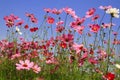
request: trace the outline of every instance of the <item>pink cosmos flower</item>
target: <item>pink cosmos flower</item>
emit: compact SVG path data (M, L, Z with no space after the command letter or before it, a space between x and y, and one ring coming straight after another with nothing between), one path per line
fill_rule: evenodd
M50 39L46 41L46 45L47 49L50 45L53 47L55 46L55 42L53 37L50 38Z
M73 9L71 8L65 7L67 8L63 8L63 11L68 14L70 15L75 19L78 17Z
M56 28L56 32L60 32L61 33L65 28L62 26L57 26Z
M4 19L6 22L6 26L10 27L9 28L13 26L14 26L15 22L15 20L18 20L19 19L18 16L13 15L15 14L10 14L12 15L6 16L5 15Z
M38 21L36 17L35 18L34 14L26 13L26 16L30 18L31 22L36 23L38 23Z
M70 8L67 7L62 9L68 14L72 14L73 12L73 10L74 9Z
M96 10L95 8L93 8L89 9L86 13L86 16L84 17L89 18L94 15L94 14Z
M77 18L76 20L76 24L79 25L83 24L84 23L86 18L82 17L84 18Z
M97 60L93 58L89 58L88 61L92 64L97 64L99 62Z
M46 8L44 10L46 13L50 13L52 10L50 8Z
M81 60L78 61L78 66L80 67L84 64L84 60L79 59Z
M109 28L113 26L115 26L115 24L114 23L110 24L112 23L102 23L102 27L105 28Z
M118 40L114 39L112 43L115 45L116 45L120 44L120 40Z
M60 32L60 33L65 29L63 25L64 23L64 21L60 21L56 23L57 28L56 26L56 32Z
M86 18L77 18L76 20L70 23L71 28L75 28L75 27L79 26L84 23L85 19Z
M26 16L32 18L30 17L34 17L34 14L29 13L25 13Z
M74 38L73 34L67 33L69 34L63 34L61 37L61 41L66 42L64 43L69 42L67 43L73 42Z
M37 18L33 17L31 17L31 22L35 23L39 23L38 22Z
M6 20L6 26L11 27L14 25L14 19L11 17L5 17L4 20Z
M84 26L77 26L79 27L75 27L74 30L75 30L80 34L82 34L84 29Z
M105 51L100 49L98 52L99 56L99 58L106 58L107 57L107 53Z
M92 21L93 21L97 20L100 16L97 14L92 17Z
M37 64L32 67L33 72L38 73L41 71L41 66L40 68Z
M37 50L34 50L32 52L31 50L30 57L33 58L38 57L38 53ZM35 48L37 49L37 47Z
M70 23L70 27L72 28L76 27L76 24L78 26L75 21L74 21Z
M118 32L113 32L111 33L115 36L118 35Z
M10 14L11 17L15 20L20 20L20 18L19 17L14 15L15 14Z
M47 19L47 23L52 24L56 21L55 20L53 17L48 16Z
M85 45L81 44L80 45L76 43L75 42L72 46L74 50L75 50L77 54L81 52L83 50L84 46Z
M105 28L107 28L111 26L111 24L106 24L108 23L104 24L106 23L102 23L102 27Z
M44 51L42 54L46 57L47 57L46 61L51 59L52 57L53 59L52 55L53 57L53 53L52 52Z
M13 59L21 57L21 54L19 53L12 55L11 57L12 61Z
M88 58L88 53L87 52L82 55L81 60L86 60L84 59Z
M23 24L25 22L22 20L18 22L17 22L15 26L19 26Z
M46 64L58 64L58 62L56 58L52 56L52 57L47 58L46 60Z
M61 26L63 23L64 25L64 21L60 21L56 23L56 26Z
M74 19L75 20L78 18L80 18L75 14L76 13L72 14L72 16Z
M52 13L58 15L62 13L62 9L57 10L55 7L53 10L52 8Z
M0 47L1 52L5 50L7 45L10 43L6 40L2 40L0 41L0 45L1 49Z
M33 67L34 63L32 62L29 61L31 60L24 60L26 61L19 60L19 65L17 62L16 64L16 68L17 70L21 70L26 69L24 70L29 70Z
M109 5L110 6L101 6L98 8L105 10L105 11L113 7Z
M89 30L92 32L96 33L100 30L100 26L97 24L91 24L89 25L91 29Z

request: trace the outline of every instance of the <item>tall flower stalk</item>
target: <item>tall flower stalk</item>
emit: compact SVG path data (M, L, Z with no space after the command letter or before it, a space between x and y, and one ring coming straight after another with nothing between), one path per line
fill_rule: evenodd
M113 17L111 15L110 22L111 26L109 27L108 38L107 51L108 55L107 60L107 68L106 72L110 71L109 70L109 65L110 59L110 55L112 51L111 50L111 38L112 26L113 23L112 22Z

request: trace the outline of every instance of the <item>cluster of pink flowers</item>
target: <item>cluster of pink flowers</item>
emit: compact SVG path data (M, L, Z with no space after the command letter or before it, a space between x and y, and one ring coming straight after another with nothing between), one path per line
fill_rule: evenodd
M30 18L31 22L36 23L38 23L38 21L36 17L35 18L34 14L26 13L26 16Z
M17 62L16 64L16 69L19 70L28 70L32 69L35 73L39 73L41 71L41 67L40 67L36 64L34 62L30 62L30 60L24 60L26 61L19 60L19 65Z
M62 13L63 11L68 15L72 16L74 19L78 18L78 17L75 12L72 8L66 7L67 8L63 8L58 10L56 8L52 9L48 8L45 8L44 11L48 13L52 13L58 15Z
M15 21L20 19L19 18L19 17L12 14L8 16L3 17L5 18L4 19L6 22L6 26L11 27L15 25Z
M56 23L56 32L60 32L60 33L66 28L63 26L64 22L64 21L60 21Z
M32 37L32 41L27 41L27 39L22 38L18 39L18 34L17 37L13 37L13 41L5 40L0 41L0 56L9 58L11 60L15 60L20 62L16 64L16 69L19 70L31 70L36 73L38 73L41 71L41 67L38 66L37 62L40 61L49 66L50 65L54 65L56 71L58 69L61 64L63 58L64 59L68 62L69 65L75 64L74 60L79 68L80 67L84 66L84 64L86 64L94 66L93 68L101 68L101 62L108 62L108 64L115 63L115 61L113 60L108 60L114 57L115 49L111 49L116 45L120 44L120 40L116 38L119 34L118 32L110 30L115 24L111 22L110 23L106 23L100 22L100 25L97 20L100 19L100 15L96 14L96 10L95 8L91 8L86 12L85 16L81 17L77 16L75 12L72 8L67 7L65 8L59 9L59 10L55 8L51 9L50 8L46 8L43 10L47 13L44 17L44 22L42 23L40 27L36 27L37 22L38 24L38 19L33 15L35 14L26 13L26 15L29 19L33 26L31 26L27 24L23 25L24 21L12 14L8 16L5 16L4 19L6 23L6 25L9 29L14 27L15 25L17 28L16 32L20 32L20 29L17 27L19 26L25 30L29 30L33 35ZM101 71L102 70L97 69L96 72L102 74L104 79L110 80L114 80L115 76L116 75L110 72L108 70L106 74ZM108 37L106 37L102 34L105 34L104 30L101 29L105 29L105 30L109 32L109 33L106 32L107 34L112 35L114 39L112 39L109 37L110 39L108 40L107 41ZM100 9L102 9L105 11L113 7L110 6L100 6ZM63 11L66 15L66 20L62 20L62 18L58 15L62 13ZM58 20L48 14L56 14L59 17ZM57 32L51 36L49 36L49 31L51 27L51 33L52 35L53 31ZM72 22L67 23L67 16L71 18ZM86 23L88 18L92 22L86 25L83 23ZM112 18L115 18L115 16L111 15L112 11L110 9L110 14ZM39 60L35 62L31 62L32 59ZM117 15L118 15L119 12L113 13ZM113 40L113 43L111 48L111 44L112 40ZM92 37L94 39L89 39ZM95 33L95 37L93 36ZM17 22L15 21L20 20ZM88 28L90 29L85 29ZM39 33L40 30L40 35ZM42 36L43 38L40 37Z
M82 24L84 23L85 19L86 18L77 18L76 20L70 23L71 28L72 28L78 32L79 34L83 34L82 33L84 29L84 26Z
M61 9L57 10L56 8L52 9L49 8L45 8L44 11L48 13L52 13L57 15L61 14L63 10Z

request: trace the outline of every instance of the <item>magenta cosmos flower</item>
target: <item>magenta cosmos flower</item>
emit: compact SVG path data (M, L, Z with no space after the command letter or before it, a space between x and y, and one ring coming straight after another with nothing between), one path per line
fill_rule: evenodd
M75 28L79 26L81 26L81 24L83 24L85 22L86 18L82 17L84 18L78 18L74 21L70 23L71 28Z
M34 63L32 62L29 61L31 60L24 60L26 61L19 60L19 65L17 62L16 64L16 68L17 70L21 70L24 69L29 70L33 67Z
M73 42L74 38L73 34L67 33L69 34L63 34L61 37L61 41L66 42L64 43L68 42L67 43Z
M94 14L96 10L95 8L93 8L89 9L86 13L86 18L89 18L94 15Z
M91 29L89 30L92 32L96 33L100 30L100 26L97 24L91 24L89 25Z
M9 29L11 27L14 26L15 22L16 19L17 21L19 19L19 17L14 15L15 14L10 14L12 15L6 16L5 15L4 19L6 22L6 27L7 25Z
M81 52L83 49L84 45L82 44L78 45L80 44L74 43L72 47L73 47L73 48L76 52L77 54Z

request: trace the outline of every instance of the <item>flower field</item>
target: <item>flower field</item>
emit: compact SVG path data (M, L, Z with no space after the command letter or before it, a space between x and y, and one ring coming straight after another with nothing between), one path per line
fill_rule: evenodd
M25 13L26 21L22 19L14 14L7 15L3 17L4 20L7 28L6 32L7 32L6 38L1 40L0 41L0 80L120 80L120 27L118 22L118 24L114 24L114 20L119 18L119 13L120 15L119 9L115 8L111 6L100 6L99 9L91 8L86 11L84 16L81 17L75 14L77 13L71 8L67 7L59 9L53 8L54 9L46 8L44 10L45 14L43 16L43 21L39 22L37 17L32 13L27 12ZM103 13L103 15L97 13L97 10L101 10ZM104 18L108 17L106 22L105 23ZM40 25L37 24L40 23Z

